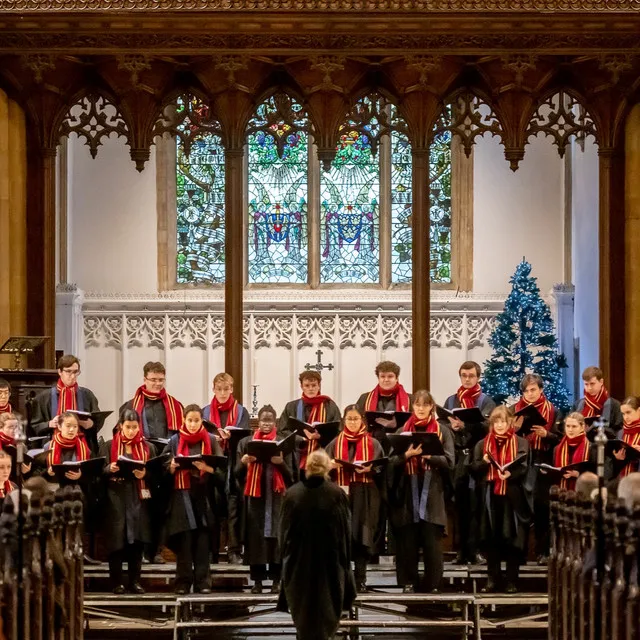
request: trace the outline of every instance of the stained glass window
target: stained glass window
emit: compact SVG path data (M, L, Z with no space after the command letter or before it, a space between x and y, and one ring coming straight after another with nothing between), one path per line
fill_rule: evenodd
M248 135L248 245L249 283L306 283L308 276L308 251L307 228L308 137L306 131L307 119L300 105L288 97L272 97L259 107L249 129L254 131Z
M176 108L179 116L183 116L177 129L183 134L176 137L176 155L177 253L176 278L178 283L206 284L223 283L225 278L224 169L224 150L219 137L205 131L200 135L193 135L193 130L196 125L193 121L206 119L209 109L194 99L187 103L179 101Z
M379 158L372 153L372 136L377 135L378 121L373 117L360 131L353 127L354 122L348 122L343 126L336 156L332 163L330 171L321 173L321 227L320 231L321 247L320 275L322 283L377 283L379 279L379 195L380 181Z
M445 131L435 136L432 142L430 152L430 267L431 283L451 283L451 224L452 220L451 179L451 148L452 136L450 131Z

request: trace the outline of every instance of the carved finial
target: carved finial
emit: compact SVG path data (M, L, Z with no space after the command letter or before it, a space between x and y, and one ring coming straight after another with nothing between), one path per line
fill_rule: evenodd
M321 55L311 57L311 69L324 73L322 83L316 88L322 90L331 90L335 86L332 79L332 75L335 71L344 70L344 56L332 56Z
M410 56L406 58L408 68L412 69L420 73L419 77L418 84L421 88L426 88L429 80L429 73L439 68L442 60L442 57L438 55L420 55L416 56Z
M215 66L216 71L219 69L227 72L227 81L231 86L235 85L235 73L240 70L247 69L248 67L248 60L246 56L241 56L225 55L214 58Z
M144 54L125 54L118 56L118 69L130 72L132 85L137 88L139 87L139 78L140 74L143 70L147 70L151 68L149 55Z
M55 59L53 55L49 54L29 54L22 56L22 60L23 66L29 69L33 72L35 81L38 84L42 82L43 78L43 72L49 69L55 69Z
M502 56L503 68L504 68L513 72L515 76L515 81L518 86L522 84L524 77L524 73L529 70L534 70L536 67L536 63L537 57L532 54L507 54Z
M626 53L619 54L602 54L599 59L599 69L605 69L611 73L612 80L613 84L617 84L623 72L632 68L633 55Z

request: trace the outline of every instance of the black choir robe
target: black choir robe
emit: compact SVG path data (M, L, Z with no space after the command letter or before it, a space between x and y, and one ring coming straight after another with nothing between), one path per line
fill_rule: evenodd
M195 469L191 471L190 489L175 489L175 474L167 474L171 479L171 492L169 498L169 506L165 523L164 533L168 548L177 551L176 541L174 537L184 532L201 528L207 528L214 532L219 515L219 507L216 503L216 488L224 487L225 477L225 471L215 467L213 475L209 473L201 474ZM179 434L175 433L162 453L170 453L176 457L179 439ZM211 455L222 456L219 444L214 436L209 435L211 443ZM189 455L197 455L201 453L201 442L189 446Z
M351 534L352 540L367 548L370 554L375 553L380 535L381 518L380 517L385 478L384 471L374 475L374 481L370 483L352 482L349 486L349 492L348 496L351 513ZM333 459L341 457L336 451L337 437L326 448L327 454ZM373 438L374 449L373 460L383 457L384 453L381 444ZM357 442L348 442L349 461L353 462L355 457ZM332 475L335 477L335 470Z
M282 585L277 609L281 611L290 610L297 632L297 636L306 640L326 640L333 638L338 627L342 611L350 609L355 597L355 583L351 567L351 527L349 502L343 490L331 481L320 476L314 476L289 488L283 501L279 533L279 539L282 558Z
M525 549L531 516L530 499L525 488L525 481L527 476L529 447L528 443L524 438L517 436L517 448L516 459L524 454L523 460L508 467L511 475L508 479L505 497L495 495L493 482L486 479L490 464L484 460L484 439L476 444L470 469L480 486L480 541L485 547L489 547L500 541L505 542L520 550ZM503 518L496 518L497 513L501 514ZM498 500L502 503L498 509Z
M153 540L149 510L149 499L142 499L139 494L138 481L134 478L121 478L107 471L111 462L118 462L111 459L111 451L112 441L102 443L99 455L105 458L106 495L103 504L103 519L102 529L104 536L104 543L108 554L120 550L127 544L131 544L135 542L149 543ZM153 444L149 444L149 458L156 457L156 450ZM149 480L149 472L145 476L145 481Z
M311 407L304 404L302 398L298 398L287 403L278 421L278 431L284 436L289 435L290 431L288 428L288 418L295 418L305 422L309 422L309 416L311 412ZM341 417L340 410L334 401L330 399L325 405L326 415L325 422L341 422Z
M241 529L244 545L244 563L250 565L263 565L273 563L280 563L280 550L276 549L276 557L272 557L266 539L272 539L277 541L282 505L284 494L274 494L270 478L269 467L272 467L271 463L265 464L261 480L261 498L244 496L244 492L248 469L241 461L253 436L248 436L239 441L236 457L235 474L244 499L244 505ZM278 467L284 479L285 486L290 486L293 481L293 472L294 460L292 455L284 456L284 463Z
M621 411L621 405L619 401L614 398L610 397L604 403L601 416L606 422L605 429L608 438L614 438L617 431L623 427L623 417ZM585 398L583 397L578 400L573 410L582 413L585 405Z

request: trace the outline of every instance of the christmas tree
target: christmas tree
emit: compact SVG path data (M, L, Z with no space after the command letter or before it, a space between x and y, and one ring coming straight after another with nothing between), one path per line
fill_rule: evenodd
M510 280L512 289L505 302L504 311L496 318L496 325L489 340L494 353L484 366L483 391L490 395L498 402L504 402L508 397L520 397L520 381L525 373L536 373L543 378L545 396L557 407L564 409L569 407L568 392L563 382L561 369L566 367L566 360L559 352L550 309L541 297L536 278L531 275L531 265L523 259Z

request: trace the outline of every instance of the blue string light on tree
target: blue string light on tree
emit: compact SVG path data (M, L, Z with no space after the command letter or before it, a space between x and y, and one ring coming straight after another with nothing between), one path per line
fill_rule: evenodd
M485 362L482 389L498 402L504 402L507 398L520 396L520 381L525 373L536 373L541 376L545 384L544 391L547 398L557 407L564 409L569 407L568 391L563 381L562 369L567 367L564 355L559 354L554 325L549 307L541 297L536 278L531 275L531 266L524 258L510 280L512 289L505 302L504 310L497 318L489 343L493 350L491 358Z

